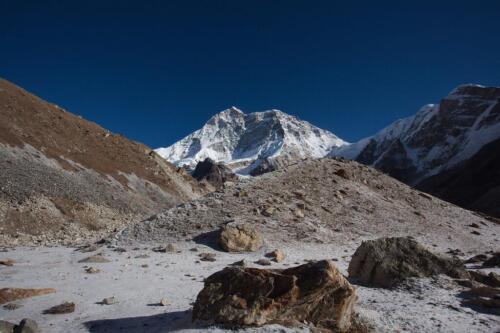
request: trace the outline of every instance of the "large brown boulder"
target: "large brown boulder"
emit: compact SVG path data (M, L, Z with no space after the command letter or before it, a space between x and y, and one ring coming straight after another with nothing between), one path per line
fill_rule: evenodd
M219 244L224 251L231 252L251 252L256 251L262 247L263 243L263 238L259 231L255 228L246 223L231 222L223 226L219 235Z
M408 237L396 237L394 238L382 238L363 242L354 253L348 268L349 277L356 279L359 283L370 286L390 288L410 277L426 277L441 274L445 274L455 278L467 278L469 277L462 264L459 260L435 254L429 251L413 239Z
M357 298L355 290L341 274L332 262L324 260L310 263L284 270L271 270L237 267L228 267L207 277L203 290L198 294L193 311L193 320L232 326L244 326L248 325L257 326L269 323L279 323L286 324L306 321L320 327L341 331L348 330L351 325L351 319L354 304Z

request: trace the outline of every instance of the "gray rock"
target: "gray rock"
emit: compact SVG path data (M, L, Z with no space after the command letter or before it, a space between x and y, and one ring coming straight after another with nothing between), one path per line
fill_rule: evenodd
M378 287L390 288L398 284L411 277L426 277L441 274L445 274L455 278L468 278L469 276L465 270L463 264L459 260L438 255L432 253L411 238L405 237L398 237L394 238L383 238L363 242L358 248L352 258L348 268L349 277L356 279L361 284Z

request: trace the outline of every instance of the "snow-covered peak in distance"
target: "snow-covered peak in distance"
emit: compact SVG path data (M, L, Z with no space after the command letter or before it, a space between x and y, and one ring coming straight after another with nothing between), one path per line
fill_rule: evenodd
M289 161L293 161L305 158L317 158L324 157L335 147L343 146L345 142L330 132L319 128L307 122L275 109L266 111L246 114L234 106L211 117L204 126L171 146L157 149L158 154L176 165L192 168L200 161L209 158L217 162L223 162L238 172L247 173L252 171L248 168L255 168L261 161L277 159Z
M470 158L475 154L485 145L500 137L500 88L494 87L488 87L472 84L465 84L457 87L437 104L430 104L423 107L414 115L397 121L383 129L373 136L364 139L359 142L332 149L331 155L354 159L365 164L373 166L405 182L414 185L427 177L438 174Z

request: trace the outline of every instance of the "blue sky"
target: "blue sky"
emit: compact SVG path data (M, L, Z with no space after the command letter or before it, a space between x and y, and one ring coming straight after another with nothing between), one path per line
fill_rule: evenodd
M200 127L213 114L234 104L246 112L277 108L331 131L349 142L372 134L394 120L413 114L424 104L436 102L461 82L500 86L500 1L217 1L0 1L0 75L45 99L110 129L153 147L167 146Z

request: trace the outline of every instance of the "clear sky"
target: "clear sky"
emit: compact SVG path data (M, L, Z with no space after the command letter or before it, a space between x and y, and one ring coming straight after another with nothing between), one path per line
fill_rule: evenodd
M17 84L45 99L110 129L153 147L167 146L200 127L213 114L233 105L247 112L277 108L331 131L346 140L353 141L372 134L394 120L413 114L424 104L436 102L461 82L500 86L500 1L401 1L275 1L217 1L104 1L26 1L0 0L0 76Z

